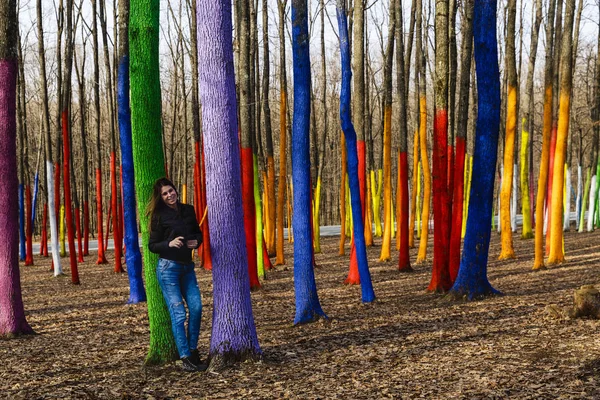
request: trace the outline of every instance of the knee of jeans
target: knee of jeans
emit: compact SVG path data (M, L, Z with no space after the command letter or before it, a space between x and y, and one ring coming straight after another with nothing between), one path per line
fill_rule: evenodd
M183 304L183 302L178 302L170 305L172 312L172 317L175 323L184 323L186 319L186 313Z
M200 300L198 298L198 301L189 302L188 307L190 314L201 314L202 312L202 304Z

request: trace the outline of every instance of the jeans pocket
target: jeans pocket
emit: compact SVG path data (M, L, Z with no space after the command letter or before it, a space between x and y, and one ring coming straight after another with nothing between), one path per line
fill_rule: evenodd
M171 264L172 262L168 260L161 258L159 258L157 268L160 272L163 272L167 270Z

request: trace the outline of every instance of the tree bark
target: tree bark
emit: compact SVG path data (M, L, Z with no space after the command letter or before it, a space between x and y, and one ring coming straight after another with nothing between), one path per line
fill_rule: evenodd
M565 261L562 243L563 239L563 225L562 221L563 213L563 198L564 168L568 133L570 118L570 106L572 86L573 54L573 38L572 34L575 10L575 0L566 0L566 7L564 31L562 37L561 52L560 91L559 112L554 167L552 200L550 234L550 253L548 259L548 264L551 265L561 263Z
M210 350L210 370L217 370L232 362L259 357L261 353L256 333L252 312L243 220L243 208L240 194L242 190L239 151L237 136L236 106L231 29L231 3L213 0L198 1L198 49L203 56L199 58L199 85L203 110L204 144L206 164L206 180L208 215L211 224L214 295L214 311Z
M544 262L544 248L543 243L544 233L543 228L544 222L544 205L548 180L550 141L552 126L553 73L554 26L553 24L556 5L556 0L550 0L549 6L548 17L546 24L546 36L544 84L544 99L541 160L538 178L538 187L536 201L536 209L535 254L533 270L537 270L545 267Z
M17 5L15 0L0 1L0 147L3 155L0 159L0 168L3 172L3 183L9 192L15 193L18 189L16 140L17 136L16 123L16 90L18 74L17 49L18 22L17 17ZM18 215L17 204L12 196L3 196L0 200L0 223L3 239L0 243L0 311L0 336L12 336L22 334L32 334L33 331L26 320L21 292L18 253Z
M158 255L150 252L147 247L149 238L149 217L141 211L146 209L154 182L165 175L164 153L161 144L161 93L159 75L159 0L132 0L130 4L130 23L129 27L130 65L132 142L138 210L140 214L144 267L150 329L150 345L145 364L158 364L174 360L178 356L173 337L168 310L156 276L156 267Z
M433 190L434 222L434 251L432 275L430 283L427 290L431 292L445 292L449 290L452 284L449 272L450 215L451 209L448 190L448 85L449 63L449 0L437 0L435 12L435 78L434 85L435 107L433 151Z
M516 0L509 0L507 8L508 18L506 40L505 60L508 90L507 88L507 102L503 167L503 175L501 191L501 252L499 256L499 260L506 259L515 258L515 254L513 246L512 235L510 205L512 191L514 160L515 136L516 128L518 93L515 48L516 4Z
M277 0L279 19L279 48L280 56L279 69L280 91L279 130L280 134L279 149L279 175L277 201L277 213L276 211L277 225L276 261L275 265L285 265L284 244L285 197L287 184L286 180L287 176L286 168L287 150L287 84L285 46L285 8L288 0Z
M468 219L462 260L457 278L449 294L451 298L472 300L500 293L490 285L487 276L487 267L492 215L494 181L500 120L500 77L498 65L496 30L496 0L474 0L474 47L477 76L478 98L478 109L473 170L479 172L473 175L469 212L472 216Z

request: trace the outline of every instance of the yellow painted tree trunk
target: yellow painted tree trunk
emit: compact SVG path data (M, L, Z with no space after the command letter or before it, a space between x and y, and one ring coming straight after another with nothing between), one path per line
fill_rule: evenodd
M375 170L370 171L370 191L372 199L373 220L375 225L375 237L382 237L381 214L380 210L381 204L381 193L383 186L383 170L378 168L377 173L377 183L375 177Z
M390 253L392 233L393 228L392 221L392 208L391 167L391 106L386 106L384 113L384 148L383 152L384 158L383 162L384 164L384 225L382 247L379 261L388 261L390 258Z
M316 253L321 253L320 242L320 222L319 213L320 209L321 189L321 177L317 177L317 183L314 195L313 206L313 229L314 241L313 239L314 251Z
M521 147L520 152L520 174L521 190L522 212L523 218L522 239L528 239L533 238L533 235L531 219L531 212L529 196L529 171L527 159L528 159L529 133L526 128L526 119L523 118Z
M507 110L506 125L505 142L503 163L504 165L504 179L502 179L501 194L501 244L502 248L499 258L500 260L505 259L515 258L514 247L513 249L511 222L510 203L512 191L512 181L514 162L514 147L516 124L517 88L509 85L508 91Z
M470 198L471 180L472 176L473 156L468 156L465 171L465 193L463 197L463 217L461 231L461 238L464 238L466 231L466 224L468 216L468 209Z
M419 263L423 263L426 261L428 236L428 225L430 209L431 195L431 176L427 151L427 107L425 94L421 92L420 103L420 150L424 181L424 189L422 213L422 225L419 249L416 262Z
M516 131L517 117L518 87L516 65L515 37L516 25L516 0L508 0L507 7L506 50L505 64L508 90L507 91L507 100L505 136L503 166L503 177L501 186L500 203L500 207L501 251L499 257L500 260L505 259L515 258L512 237L511 214L511 196L513 191L514 159L514 147Z
M345 255L346 225L346 170L347 166L345 138L343 133L341 133L340 150L341 148L341 166L340 189L340 225L341 223L340 232L339 255Z
M372 215L371 208L372 210L371 198L369 195L370 192L371 194L370 179L366 178L366 188L367 194L365 197L365 216L364 227L365 245L370 248L373 244L372 219Z
M181 201L182 204L187 204L187 185L183 183L181 192L182 192L180 201Z
M418 155L419 149L418 130L415 130L413 141L413 165L412 172L413 170L411 186L412 187L410 205L410 219L408 235L409 235L408 242L409 240L409 248L414 248L415 246L414 242L415 232L415 222L417 214L416 208L417 200L417 187L419 179L419 159Z

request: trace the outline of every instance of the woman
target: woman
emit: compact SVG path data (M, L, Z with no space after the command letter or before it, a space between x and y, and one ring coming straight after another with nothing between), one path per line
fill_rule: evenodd
M160 178L154 184L152 196L147 208L147 214L151 222L150 235L148 247L151 252L160 254L157 269L157 278L169 310L173 332L179 355L182 361L183 370L188 372L203 371L207 368L206 364L201 363L197 348L201 320L202 308L201 298L192 260L192 250L198 248L202 241L202 235L192 206L180 203L178 199L178 194L173 183L165 178ZM189 312L187 335L185 329L186 311L183 303L184 299Z

